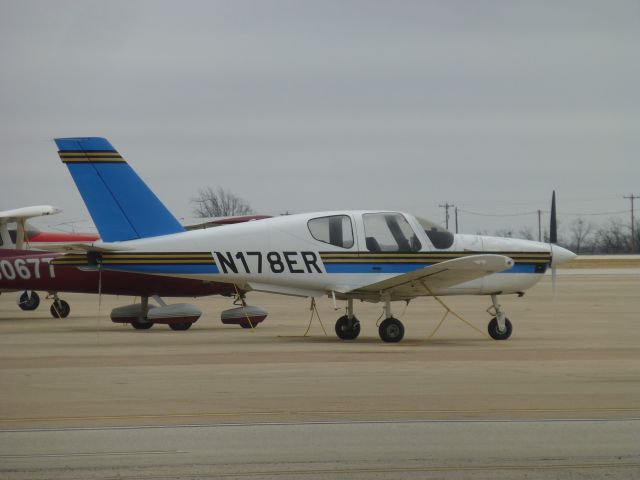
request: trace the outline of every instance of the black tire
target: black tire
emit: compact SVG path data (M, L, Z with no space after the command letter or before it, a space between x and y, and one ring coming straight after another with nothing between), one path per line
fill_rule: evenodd
M181 331L188 330L192 325L192 323L188 322L185 322L181 323L170 323L169 326L172 330L177 331Z
M66 301L62 300L55 300L50 307L50 311L51 315L55 318L65 318L69 315L70 311L70 306Z
M337 320L335 326L335 330L336 334L340 339L345 340L355 340L359 336L361 328L359 322L355 316L350 321L347 315L344 315Z
M150 329L153 325L153 322L132 321L131 324L132 325L134 329L141 330L146 330Z
M380 324L379 329L379 335L381 339L385 342L392 343L396 343L401 341L404 335L404 327L402 323L398 320L392 317L386 319Z
M512 325L509 319L505 317L505 325L506 329L503 333L498 330L498 325L497 318L494 317L488 324L488 332L491 337L495 340L506 340L511 336L512 332Z
M248 329L255 328L258 326L255 324L252 325L247 322L242 322L244 323L239 323L240 327L244 329Z
M22 310L27 311L32 311L37 309L40 303L40 299L38 294L32 290L30 298L27 291L24 291L19 298L19 306Z

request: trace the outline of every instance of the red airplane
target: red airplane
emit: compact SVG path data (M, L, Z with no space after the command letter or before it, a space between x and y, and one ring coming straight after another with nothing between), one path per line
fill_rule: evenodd
M243 292L236 290L233 284L206 282L199 280L172 278L143 274L92 269L80 269L72 266L54 265L50 261L64 254L58 253L11 249L0 249L0 290L8 291L25 290L38 290L51 292L54 300L50 309L52 316L56 318L67 317L71 309L67 302L58 298L57 292L98 293L119 295L140 296L143 302L114 309L111 313L112 320L116 323L131 323L135 329L147 329L156 324L168 324L172 330L186 330L199 318L202 312L192 305L184 304L165 305L160 296L183 297L195 297L211 295L236 296L238 301L242 301L242 306L225 311L222 315L223 323L238 324L245 328L254 327L266 318L266 312L258 307L246 306L243 301ZM160 305L156 306L148 304L149 297L153 297ZM27 309L34 310L37 306Z
M70 250L88 245L100 238L96 234L86 234L41 232L28 225L25 220L33 217L58 213L60 209L50 206L35 206L0 212L0 246L15 246L16 248L0 248L0 292L25 290L19 295L18 304L22 310L35 310L40 305L40 298L34 290L47 291L54 300L49 310L54 318L66 318L70 312L69 304L58 297L58 292L96 293L141 296L141 303L117 308L111 312L112 321L119 323L131 323L135 329L148 329L155 323L168 325L174 330L187 330L203 313L193 305L185 304L166 305L160 296L183 297L196 297L210 295L236 296L241 306L222 312L222 322L228 324L237 324L245 328L254 327L266 318L267 312L258 307L249 306L244 303L244 292L237 291L232 284L205 282L198 280L171 278L133 273L79 269L75 267L55 266L49 262L62 254L48 251L22 250L24 244L40 249ZM244 216L209 220L195 228L203 228L268 218L264 216ZM15 222L17 227L14 231L7 229L7 223ZM148 304L149 296L158 302L159 306Z

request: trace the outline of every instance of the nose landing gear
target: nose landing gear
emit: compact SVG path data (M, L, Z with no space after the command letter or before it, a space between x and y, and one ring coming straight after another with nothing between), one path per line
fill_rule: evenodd
M489 314L494 316L488 325L488 332L491 337L496 340L505 340L510 337L513 329L510 320L505 315L501 308L500 304L498 302L496 294L492 294L491 297L493 305L486 310Z

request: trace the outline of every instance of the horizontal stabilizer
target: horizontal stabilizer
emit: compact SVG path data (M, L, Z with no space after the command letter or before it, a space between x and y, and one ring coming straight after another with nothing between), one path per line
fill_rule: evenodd
M97 137L86 138L61 138L55 139L61 159L67 166L97 228L103 241L108 242L122 241L170 234L184 231L183 227L106 139Z

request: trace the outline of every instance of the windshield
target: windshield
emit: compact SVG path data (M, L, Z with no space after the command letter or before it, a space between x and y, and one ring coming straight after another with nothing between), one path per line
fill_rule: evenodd
M451 247L454 242L454 235L443 227L429 220L422 218L416 218L436 249L446 249Z

